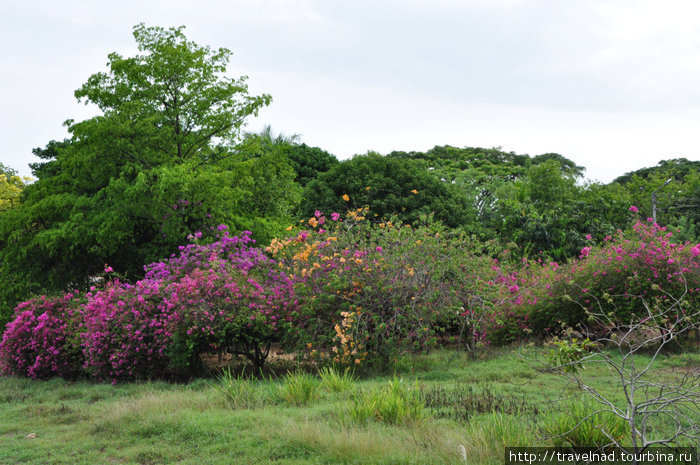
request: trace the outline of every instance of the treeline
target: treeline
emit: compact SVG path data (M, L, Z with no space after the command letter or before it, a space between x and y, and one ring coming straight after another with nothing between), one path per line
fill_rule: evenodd
M182 28L167 29L138 25L133 30L140 54L129 58L110 53L107 72L93 74L75 94L79 101L97 106L102 114L82 122L66 121L70 137L33 150L42 161L31 165L35 181L28 183L2 164L0 176L0 325L10 320L16 304L33 296L90 287L107 265L133 282L144 277L143 265L169 257L196 232L204 242L215 240L217 225L226 224L234 232L251 231L259 245L266 245L292 225L319 212L342 212L368 207L372 221L394 215L404 224L417 224L430 217L483 243L495 255L507 250L513 260L542 255L560 262L578 255L590 240L599 241L628 226L628 207L636 204L642 217L652 217L651 193L655 193L657 222L674 231L678 240L697 241L700 206L700 163L680 158L660 162L658 166L627 173L609 184L584 182L584 168L559 154L521 155L496 149L438 146L426 152L367 153L342 161L323 149L300 143L296 137L275 136L269 128L257 134L241 132L246 119L271 102L270 95L249 96L245 77L233 79L224 76L231 52L197 45L185 37Z

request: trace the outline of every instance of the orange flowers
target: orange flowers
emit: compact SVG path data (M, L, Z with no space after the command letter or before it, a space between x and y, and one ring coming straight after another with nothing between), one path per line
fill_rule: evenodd
M350 200L349 196L346 194L345 193L342 197L343 200L347 202Z

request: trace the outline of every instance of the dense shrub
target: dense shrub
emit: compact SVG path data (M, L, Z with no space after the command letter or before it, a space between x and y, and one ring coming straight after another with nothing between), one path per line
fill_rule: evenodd
M180 248L180 254L146 267L146 278L132 285L114 281L107 284L104 289L89 294L85 310L85 330L83 336L87 370L97 377L114 379L163 377L172 375L187 376L200 372L203 367L201 356L206 353L225 351L247 357L258 368L264 363L271 341L277 340L281 321L288 321L295 304L293 284L261 250L250 246L254 243L248 231L239 236L229 236L224 226L219 226L221 233L218 241L208 245L190 244Z
M258 250L247 250L248 255L254 254L254 263L222 261L216 265L216 269L196 270L167 286L166 305L171 306L177 313L179 317L171 352L171 364L175 369L189 371L198 367L203 353L224 352L245 357L258 369L265 363L272 342L280 340L283 324L291 321L293 311L297 304L291 280L278 270L276 263L266 257Z
M682 298L684 304L697 307L700 303L700 261L698 257L698 245L674 242L672 233L654 223L650 220L646 222L636 221L631 231L627 233L620 231L613 237L608 236L602 245L584 247L578 260L573 261L557 273L542 281L545 287L541 302L531 309L531 327L541 335L559 331L563 327L576 327L588 324L588 312L602 313L621 323L628 323L645 315L647 307L652 308L656 305L667 306Z
M14 320L8 324L0 344L0 374L26 376L32 378L47 378L55 376L73 378L81 372L83 360L78 336L81 316L80 304L83 300L77 292L66 294L60 297L48 297L44 296L22 303L16 308Z
M216 242L200 245L201 233L191 236L192 241L166 260L146 266L146 278L130 285L114 278L82 297L76 293L54 298L42 297L20 304L0 343L0 373L42 378L54 376L75 377L83 371L99 379L112 380L194 376L204 370L203 355L223 352L247 358L258 369L265 363L272 342L280 342L302 357L340 364L384 367L403 352L428 351L440 339L457 341L471 350L481 344L506 344L534 336L545 338L569 328L590 327L589 313L607 314L609 323L639 320L647 309L684 300L677 310L681 318L686 308L700 305L700 245L673 242L673 234L651 222L636 222L629 232L607 237L601 245L584 247L578 260L563 265L539 259L513 262L505 249L490 248L423 216L421 224L405 225L395 218L370 221L367 207L327 217L319 210L286 238L274 240L266 250L274 259L256 247L249 231L233 237L220 225ZM595 331L612 331L612 324Z
M344 218L333 212L328 219L319 211L303 225L305 229L286 239L274 241L268 249L294 277L300 301L300 317L294 321L300 325L292 332L297 347L316 357L327 355L334 363L351 364L386 364L400 352L428 350L437 342L437 336L457 333L466 326L470 335L477 326L476 320L465 320L464 316L485 301L491 301L497 290L485 283L483 273L495 276L499 273L491 269L491 260L482 253L482 247L459 232L448 230L426 217L423 224L412 227L401 223L397 219L370 222L368 209L351 210Z
M156 280L142 280L133 285L124 284L116 280L109 283L101 290L88 294L88 301L84 306L85 323L82 335L86 371L98 379L108 380L161 377L167 374L168 362L168 351L170 347L173 333L178 322L178 316L165 302L161 293L162 283Z

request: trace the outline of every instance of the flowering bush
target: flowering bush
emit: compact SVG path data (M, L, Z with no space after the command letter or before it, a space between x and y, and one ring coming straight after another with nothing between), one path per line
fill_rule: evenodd
M171 342L172 335L178 320L178 315L165 304L161 292L162 284L155 280L142 280L133 285L124 284L116 280L108 283L102 290L88 293L88 300L84 307L85 321L82 334L86 371L99 379L108 380L143 378L153 378L163 376L167 373L168 363L168 352Z
M180 370L199 366L201 354L209 352L225 352L246 357L258 369L264 364L272 341L281 340L284 323L289 323L297 303L292 282L285 274L279 271L275 262L267 258L257 249L244 251L252 260L253 266L250 261L221 261L209 269L193 271L167 287L166 304L174 309L179 317L171 353L173 366Z
M247 232L232 237L225 226L218 226L218 241L199 245L200 233L168 259L145 267L145 279L132 284L113 279L82 297L77 292L57 298L42 297L20 304L0 343L0 373L42 378L53 376L75 377L83 370L100 379L136 379L194 375L203 369L202 354L227 352L247 358L257 369L264 364L272 342L284 342L301 356L350 365L385 365L403 351L428 351L442 335L456 336L470 348L482 343L503 344L521 340L531 333L541 337L587 324L591 312L605 313L612 321L627 322L639 318L650 305L668 306L678 298L695 307L700 304L700 244L675 243L671 233L651 222L636 222L630 232L607 237L602 245L584 246L578 259L564 265L539 259L510 262L507 250L498 253L454 230L447 230L426 216L423 224L411 227L394 220L369 221L367 208L349 211L344 217L334 211L328 218L319 210L286 239L274 239L264 254ZM686 308L678 306L681 318Z
M600 247L592 246L583 248L579 258L546 281L546 292L541 303L532 309L531 317L533 328L542 334L559 330L563 326L574 327L587 324L588 312L601 311L622 323L628 323L645 313L645 305L665 305L681 298L689 305L700 305L700 262L693 250L698 247L687 243L677 243L673 241L671 232L651 222L636 221L630 233L626 234L620 231L613 237L608 236Z
M19 304L14 322L9 324L0 345L0 373L34 377L75 376L84 371L99 379L110 380L189 376L202 369L202 353L224 351L246 357L258 368L264 363L272 341L281 339L281 328L289 327L297 305L293 284L276 262L265 256L254 244L249 232L230 237L225 226L219 226L219 239L208 246L194 243L181 247L179 255L146 267L146 277L132 285L116 279L110 280L100 289L93 288L82 298L77 294L68 294L61 298L41 298ZM201 235L197 233L191 237L196 241ZM107 266L106 273L114 271Z
M0 374L26 376L32 378L47 378L55 376L73 378L81 372L83 359L78 336L78 327L81 316L79 305L83 299L77 292L54 298L43 296L20 304L15 311L15 319L8 324L0 344Z
M304 224L309 227L284 240L275 240L268 249L293 276L301 302L300 317L294 321L300 326L293 333L297 347L304 348L310 356L319 357L325 349L334 363L355 364L369 363L385 364L400 351L425 351L435 344L440 333L458 331L461 308L485 299L483 292L494 292L474 279L490 263L489 259L477 253L481 248L457 232L447 230L429 221L419 227L411 227L395 221L367 221L368 209L350 211L343 219L338 213L332 213L329 220L319 211ZM479 294L479 299L472 299L473 294Z

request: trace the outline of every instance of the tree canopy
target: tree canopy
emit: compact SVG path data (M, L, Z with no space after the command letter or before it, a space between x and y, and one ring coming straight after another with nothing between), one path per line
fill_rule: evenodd
M363 155L359 155L334 165L326 172L320 174L305 187L302 209L304 214L312 215L317 208L325 212L342 212L350 208L360 208L368 205L372 214L383 217L395 214L404 222L416 222L422 214L431 214L449 226L456 226L470 222L469 216L473 214L460 192L451 185L436 178L421 164L413 160L405 160L394 157L384 157L374 151ZM343 196L347 196L348 200L344 200Z

